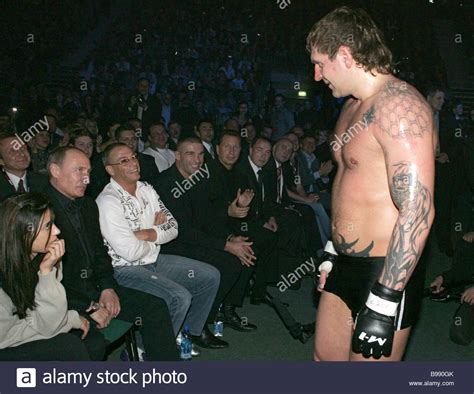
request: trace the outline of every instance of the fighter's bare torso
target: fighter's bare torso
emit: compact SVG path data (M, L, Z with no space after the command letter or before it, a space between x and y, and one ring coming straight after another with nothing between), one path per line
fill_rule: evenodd
M332 229L333 241L338 251L353 256L386 256L392 232L398 216L398 211L391 197L384 153L374 134L381 131L388 133L397 138L397 133L401 133L399 122L401 113L406 115L407 129L412 133L418 134L432 133L425 119L421 114L423 109L417 110L423 100L417 90L392 76L380 91L363 101L350 98L345 104L336 126L335 137L331 145L338 168L332 192L332 206L333 224Z

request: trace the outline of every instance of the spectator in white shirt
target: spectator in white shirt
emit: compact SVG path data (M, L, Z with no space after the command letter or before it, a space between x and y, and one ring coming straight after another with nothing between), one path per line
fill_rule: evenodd
M155 162L160 173L167 169L173 165L175 161L175 155L172 150L168 149L167 144L169 137L166 129L164 124L160 122L161 123L151 124L149 131L148 138L150 146L143 151L143 153L152 156L155 160Z
M103 159L106 170L112 178L96 200L99 210L101 231L114 267L114 276L120 285L148 293L165 300L168 306L176 336L184 321L193 336L200 337L220 283L220 274L216 268L199 261L179 256L160 254L160 246L176 238L178 231L178 224L170 212L164 205L153 187L146 183L140 182L140 167L134 152L126 145L119 143L113 143L105 149Z

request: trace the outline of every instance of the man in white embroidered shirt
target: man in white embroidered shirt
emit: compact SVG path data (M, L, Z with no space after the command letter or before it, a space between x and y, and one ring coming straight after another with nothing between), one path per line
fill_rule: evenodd
M214 337L209 333L205 323L219 286L220 274L216 268L199 261L179 256L160 254L160 245L173 240L178 235L178 224L170 212L166 208L151 185L139 181L140 177L140 168L134 152L126 145L116 142L105 149L103 159L105 167L111 178L110 182L96 199L99 210L101 231L114 267L114 275L118 283L124 286L149 293L165 300L170 312L174 330L177 336L184 321L198 346L213 348L220 348L219 339Z

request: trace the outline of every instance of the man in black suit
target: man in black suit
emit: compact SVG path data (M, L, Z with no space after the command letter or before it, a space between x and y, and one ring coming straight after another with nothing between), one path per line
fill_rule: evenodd
M150 156L137 151L138 141L134 128L130 124L126 123L118 128L115 132L115 137L116 141L126 144L136 155L138 159L141 171L141 180L150 184L156 189L159 172L154 159ZM109 182L110 178L106 171L101 159L99 160L94 160L92 169L90 191L86 194L95 199Z
M24 192L41 192L47 186L48 182L46 177L28 170L31 160L27 147L23 141L14 134L7 132L0 132L0 201L2 201L12 194Z
M308 205L300 204L291 200L288 194L287 187L287 176L290 179L291 170L288 169L286 165L292 153L293 148L293 144L284 137L275 143L272 150L273 155L264 168L265 174L272 186L274 193L272 196L276 208L280 210L282 209L293 210L293 212L298 213L304 226L305 244L306 257L316 257L318 250L323 248L321 237L313 210Z
M213 143L214 135L214 128L213 124L210 120L204 119L197 124L196 129L196 133L197 137L201 140L202 144L204 147L204 159L205 163L211 163L216 160L216 156L215 147Z
M256 329L256 326L239 317L235 311L236 307L241 306L250 277L255 258L250 242L239 236L233 234L226 224L217 218L211 210L209 202L209 164L204 164L204 148L200 140L195 137L190 137L180 141L176 155L176 163L161 174L159 178L158 193L167 207L178 221L179 231L177 239L162 246L163 253L183 256L203 261L214 266L221 272L221 283L209 316L211 323L220 305L224 303L225 325L239 331L250 331Z
M276 234L278 241L278 259L271 264L267 264L265 268L257 266L256 279L254 290L258 298L264 296L266 283L276 282L280 280L280 275L285 275L294 270L295 266L303 262L303 258L301 240L305 237L302 233L302 226L299 216L295 211L284 209L276 203L275 190L271 177L266 175L263 169L270 159L272 147L270 141L263 137L258 137L251 143L249 157L237 166L243 177L244 182L241 186L241 190L250 189L254 190L255 195L250 205L250 210L246 218L242 220L249 229L257 228L253 231L269 230Z
M130 97L129 104L127 108L129 117L139 118L142 122L142 129L147 131L152 122L159 122L162 118L162 110L160 102L157 98L149 94L149 80L146 78L141 78L137 81L136 90L137 90L136 94Z
M227 222L234 234L242 236L247 240L253 242L252 247L256 257L256 275L265 276L268 265L277 261L277 245L278 237L276 233L261 226L248 225L246 217L250 209L250 204L254 197L254 191L249 189L244 190L239 188L246 182L242 175L235 167L241 153L241 138L239 133L231 130L224 130L219 137L219 143L216 147L217 159L214 164L210 166L210 178L209 193L212 212L219 216L221 221ZM251 303L258 304L265 301L265 292L264 286L252 288ZM267 281L261 280L262 284Z
M177 150L177 145L181 136L181 127L180 123L174 120L171 120L168 125L168 131L169 135L168 146L169 149L175 151Z
M178 358L170 316L165 302L161 299L145 293L119 286L114 279L111 261L104 244L100 229L98 208L95 202L85 195L91 169L89 161L83 152L73 147L65 147L54 150L47 165L51 184L45 189L54 207L56 225L61 229L61 238L65 240L66 252L63 257L63 284L66 290L69 307L76 310L92 322L86 345L94 360L102 360L105 349L105 340L99 329L107 327L111 320L115 318L139 324L148 360L177 360Z

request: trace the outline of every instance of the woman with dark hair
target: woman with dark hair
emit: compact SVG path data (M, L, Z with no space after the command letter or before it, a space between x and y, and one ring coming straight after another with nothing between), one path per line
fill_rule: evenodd
M252 123L252 119L249 113L248 104L248 103L244 101L240 101L238 105L237 112L235 113L235 117L239 124L240 128L243 128L246 123Z
M62 275L61 259L65 252L64 241L57 238L60 232L54 223L54 214L48 200L44 195L35 193L26 193L8 198L0 206L0 360L22 361L46 361L89 360L89 355L83 341L89 330L89 322L76 311L68 310L65 290L61 283ZM72 329L82 329L81 339L76 335L68 333Z

